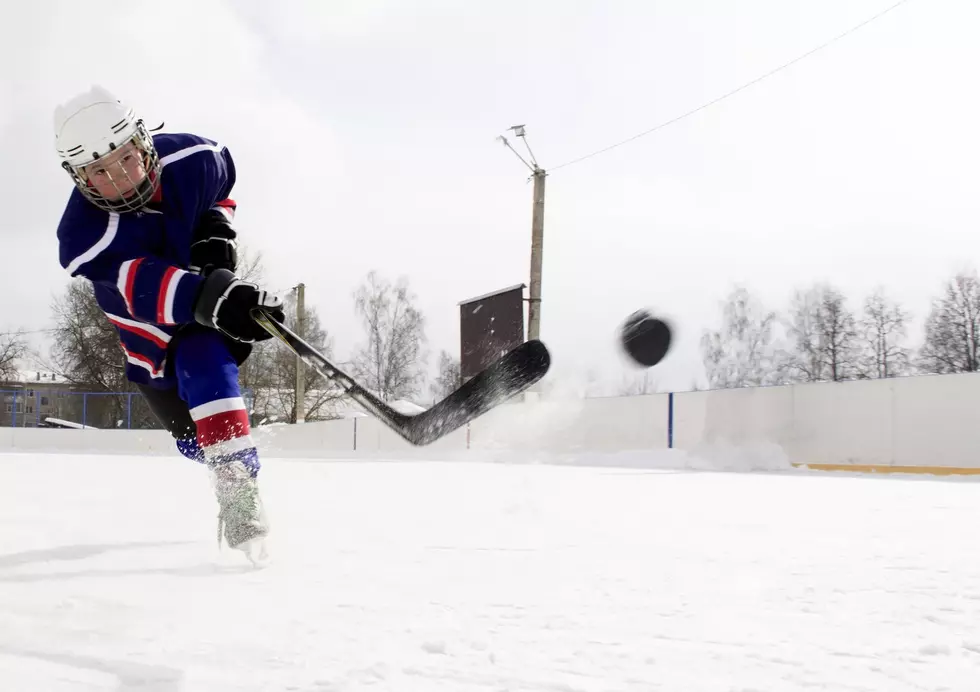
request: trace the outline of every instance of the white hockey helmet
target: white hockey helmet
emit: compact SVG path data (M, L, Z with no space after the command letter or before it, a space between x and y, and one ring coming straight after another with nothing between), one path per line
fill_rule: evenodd
M134 211L145 205L152 197L159 183L160 161L152 139L141 119L136 118L135 111L103 87L95 86L55 108L54 121L56 149L63 168L67 171L82 194L99 208L115 212ZM99 194L82 169L129 143L133 143L142 155L142 180L128 181L126 194L111 198Z

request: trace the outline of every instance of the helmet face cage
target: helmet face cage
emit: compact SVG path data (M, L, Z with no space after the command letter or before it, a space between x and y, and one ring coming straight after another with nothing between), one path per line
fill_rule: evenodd
M81 171L82 166L90 166L120 147L111 144L109 150L103 153L93 152L91 160L84 164L73 165L66 161L62 163L63 168L67 171L84 197L96 206L106 211L119 213L138 210L147 204L153 196L159 184L161 168L160 159L152 140L142 120L138 120L132 137L118 146L124 146L129 143L134 143L141 155L142 181L138 183L130 179L129 183L132 190L123 196L115 182L113 184L119 194L116 199L108 199L97 192Z

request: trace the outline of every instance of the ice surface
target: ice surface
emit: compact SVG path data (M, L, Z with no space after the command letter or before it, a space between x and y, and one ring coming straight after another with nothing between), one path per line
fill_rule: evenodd
M216 550L216 507L203 469L181 458L14 455L0 455L0 688L9 690L218 691L224 690L573 692L631 690L685 692L978 690L980 682L980 487L976 482L790 473L726 473L560 465L266 460L262 478L273 523L272 565L258 571L236 553Z

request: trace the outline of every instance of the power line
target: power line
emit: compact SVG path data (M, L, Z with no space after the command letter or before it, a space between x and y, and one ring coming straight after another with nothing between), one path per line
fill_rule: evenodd
M551 168L551 172L599 155L657 131L718 103L824 49L841 39L876 20L909 1L910 0L901 0L813 49L726 93L691 110L619 142L609 146Z
M0 332L0 335L7 336L22 336L46 333L53 333L57 331L55 328L45 328L47 329L23 330L12 330Z

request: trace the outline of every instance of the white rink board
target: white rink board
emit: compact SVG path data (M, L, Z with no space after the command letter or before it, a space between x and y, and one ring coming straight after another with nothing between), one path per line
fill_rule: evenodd
M506 449L563 453L585 451L621 451L663 449L667 447L668 395L581 399L565 401L539 401L500 406L472 423L470 448L487 450Z
M793 387L793 428L789 454L795 463L813 464L848 463L892 465L894 457L892 438L893 425L892 410L893 384L888 380L868 382L820 383L802 387Z
M970 468L980 467L980 374L957 375L909 378L895 381L896 396L894 400L894 438L892 449L896 465L923 464L925 459L939 466Z
M706 443L725 443L740 444L764 441L789 442L792 429L792 388L788 387L729 390L718 390L684 393L675 395L675 411L676 439L678 447L694 446Z

